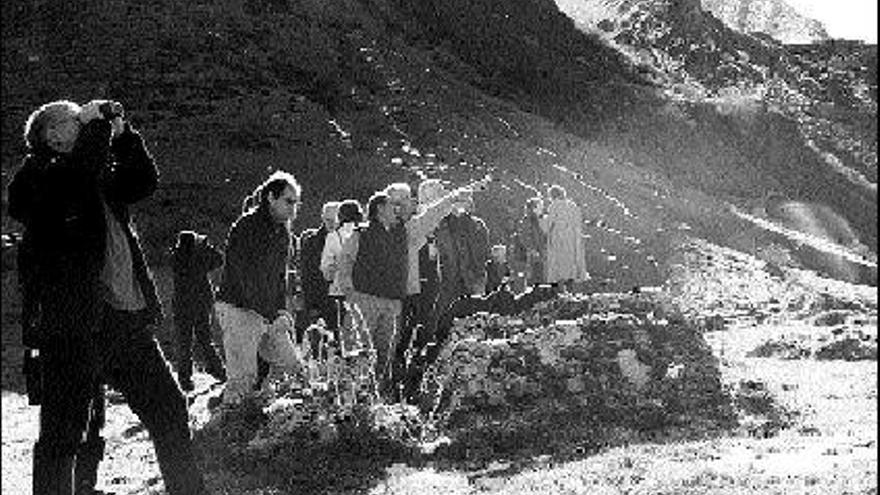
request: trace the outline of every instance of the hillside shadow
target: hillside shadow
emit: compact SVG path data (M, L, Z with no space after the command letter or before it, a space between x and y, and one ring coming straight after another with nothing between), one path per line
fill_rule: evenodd
M301 438L287 437L283 442L265 450L246 448L246 439L252 437L259 428L259 420L253 417L209 425L195 433L195 440L204 453L205 470L209 479L237 478L236 488L249 487L295 494L337 495L341 493L365 495L390 484L404 483L409 485L408 474L418 473L419 477L432 473L440 478L451 477L471 485L494 479L500 481L522 474L585 460L605 453L614 448L695 440L704 440L725 435L727 430L708 432L688 429L686 425L662 428L627 429L602 427L573 429L563 426L553 433L532 431L516 435L502 435L491 440L486 436L479 436L439 448L429 455L413 447L371 436L346 436L343 432L337 441L323 444L316 438ZM429 490L425 493L444 493Z
M244 411L236 410L214 416L205 426L194 433L194 440L203 453L203 465L208 478L225 478L231 475L240 480L240 484L262 489L276 489L283 493L312 494L367 493L383 480L389 467L396 464L420 465L415 449L360 429L338 424L338 436L332 441L322 440L316 431L287 434L267 446L255 447L250 443L265 424L267 417L257 410Z
M663 412L651 411L631 424L613 424L603 421L587 425L575 418L568 422L558 421L558 428L526 428L516 432L486 431L468 433L467 437L440 447L433 455L413 460L416 466L430 465L438 470L468 472L469 476L492 477L506 477L538 468L584 460L616 448L634 445L662 444L673 442L704 440L730 435L737 422L719 422L710 427L673 421L664 417Z

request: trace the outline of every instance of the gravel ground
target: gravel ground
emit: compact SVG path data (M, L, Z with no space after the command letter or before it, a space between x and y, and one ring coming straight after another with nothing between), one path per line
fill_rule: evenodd
M748 352L771 338L801 338L805 345L816 345L817 336L835 329L872 335L876 344L876 295L863 314L854 314L839 327L815 326L813 320L802 318L786 321L777 314L760 325L752 314L740 319L729 318L725 328L705 333L719 360L724 381L734 386L744 380L760 381L786 408L797 412L795 424L770 438L755 438L744 428L724 438L684 442L672 437L646 442L635 439L630 445L610 449L584 459L558 464L538 457L526 466L513 466L501 459L478 471L452 470L429 464L419 467L392 465L384 479L367 491L371 494L417 494L524 493L657 494L740 494L744 493L875 494L877 489L877 361L827 361L745 357ZM20 353L15 301L3 302L2 494L30 495L30 453L37 431L38 408L30 407L21 392ZM152 446L147 435L127 406L111 399L105 436L108 440L108 452L99 474L99 488L123 494L164 494ZM215 494L266 495L281 493L266 486L257 475L232 474L215 465L206 465L206 477ZM207 393L196 398L191 408L192 424L197 428L207 420ZM197 383L203 387L210 385L208 376L196 374Z

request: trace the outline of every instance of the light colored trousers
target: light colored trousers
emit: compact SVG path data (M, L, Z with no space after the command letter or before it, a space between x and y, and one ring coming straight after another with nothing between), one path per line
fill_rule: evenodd
M380 393L385 394L391 392L388 390L391 380L391 361L395 354L398 324L402 309L402 304L400 300L377 297L355 291L350 295L350 302L359 308L366 326L370 333L376 356L375 369L375 374Z
M257 373L257 354L271 364L281 366L291 371L300 371L303 363L303 352L296 346L292 337L294 326L292 319L288 316L280 316L273 321L268 320L253 310L239 308L219 300L215 305L216 316L223 333L224 350L226 359L227 381L223 395L223 402L227 404L235 404L252 395Z

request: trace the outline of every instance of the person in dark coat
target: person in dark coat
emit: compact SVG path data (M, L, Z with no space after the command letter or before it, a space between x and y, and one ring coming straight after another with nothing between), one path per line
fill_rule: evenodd
M533 197L526 201L523 215L518 222L514 236L513 261L517 271L521 271L525 274L527 285L535 285L543 283L545 279L545 267L547 238L540 225L540 219L543 208L543 201L541 197Z
M507 283L511 273L507 260L507 246L500 244L492 247L491 252L491 259L486 262L487 283L486 284L486 294L491 293L499 289L502 285Z
M440 287L436 310L441 314L458 297L466 295L481 295L485 293L486 283L485 264L489 257L488 230L483 220L471 213L473 206L473 194L463 196L452 213L441 221L436 233L440 262Z
M82 107L68 100L45 104L30 115L24 130L29 153L9 186L9 216L24 224L38 280L39 345L42 380L39 436L33 451L33 495L93 493L105 445L100 433L104 418L103 384L107 382L124 395L131 409L145 425L152 439L167 492L174 495L205 495L203 476L195 461L189 430L186 403L150 327L162 320L162 311L152 278L131 221L129 205L148 198L157 188L158 170L140 135L123 118L121 104L95 100Z
M440 271L439 294L437 299L435 317L440 320L456 299L466 296L480 296L485 293L486 283L486 263L489 256L488 231L483 220L469 213L473 206L473 194L462 197L455 211L444 218L437 230L436 236L440 262ZM440 327L435 325L435 332L432 343L428 350L428 354L438 352L447 336Z
M207 365L207 371L216 379L221 382L225 381L226 375L218 353L212 341L211 330L211 317L214 301L214 290L208 277L210 272L222 266L224 257L208 240L204 235L188 230L178 232L176 245L172 248L172 265L174 280L173 311L177 340L178 381L184 391L193 391L192 372L193 338L194 336Z
M395 353L400 314L406 287L407 268L406 264L407 248L406 230L398 221L387 194L377 192L372 195L367 206L367 223L358 228L344 247L343 258L354 261L351 268L353 290L348 300L359 309L369 330L376 357L374 371L379 393L389 399L391 392L391 362Z

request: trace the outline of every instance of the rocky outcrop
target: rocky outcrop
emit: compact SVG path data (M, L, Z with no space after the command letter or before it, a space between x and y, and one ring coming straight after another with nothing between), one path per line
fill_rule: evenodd
M822 41L829 38L825 28L819 21L808 18L800 14L792 7L782 0L702 0L703 8L732 28L743 33L750 33L757 32L766 34L783 43L809 43Z

